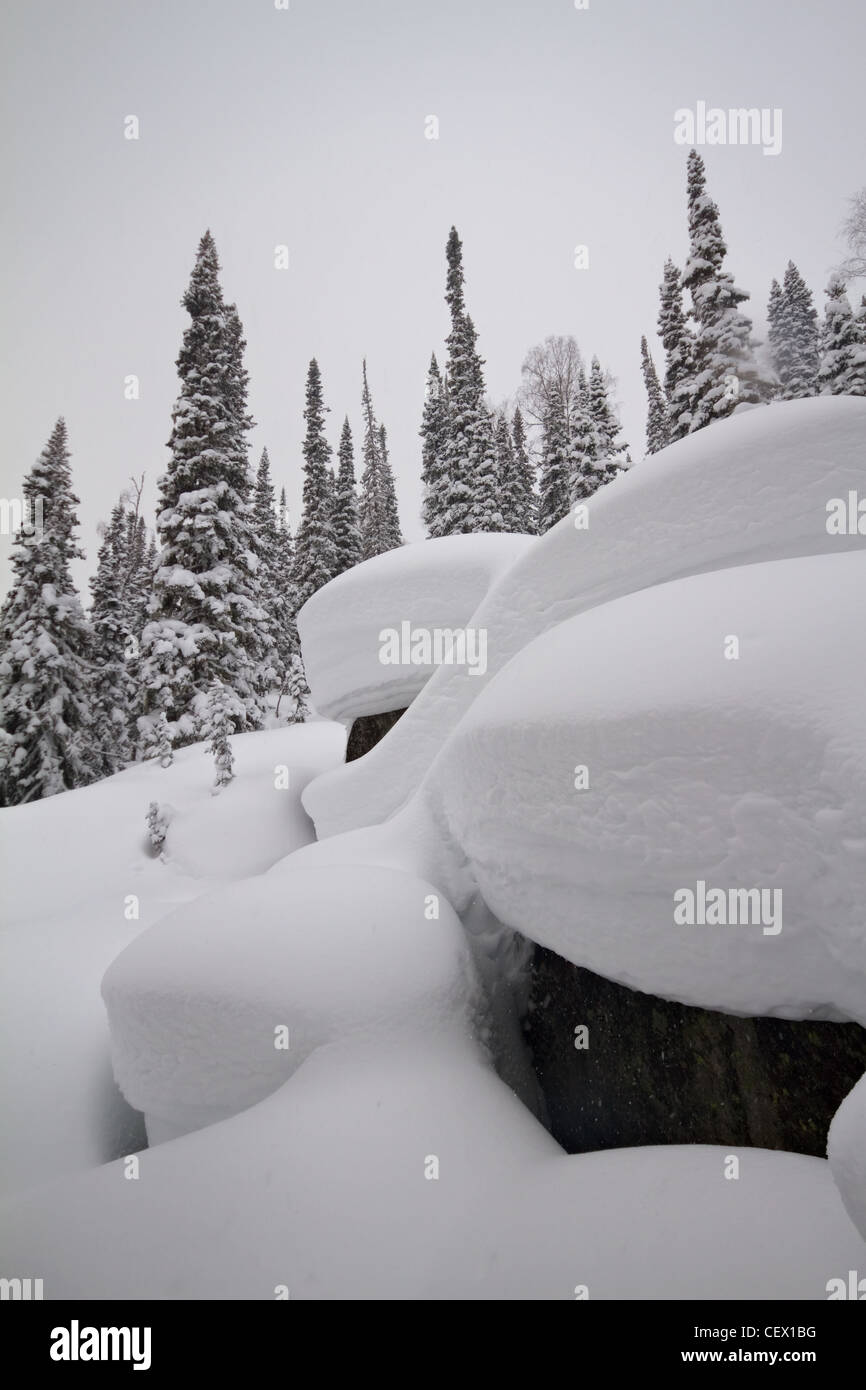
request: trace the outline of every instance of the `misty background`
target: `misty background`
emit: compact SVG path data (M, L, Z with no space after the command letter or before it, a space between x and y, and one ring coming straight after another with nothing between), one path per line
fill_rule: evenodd
M145 508L150 525L178 386L174 363L188 318L179 304L205 227L217 239L225 297L237 303L248 341L253 464L266 444L276 485L287 489L293 530L299 520L305 374L312 355L321 365L332 447L348 412L359 458L361 360L366 354L375 410L387 427L405 537L420 540L420 418L431 349L444 362L446 235L453 222L464 242L467 306L478 332L492 402L514 396L526 350L549 334L572 334L615 375L624 434L636 460L643 452L645 397L640 372L640 336L646 333L660 372L663 360L655 329L663 261L686 256L685 148L674 143L674 111L687 106L782 108L784 140L777 158L754 146L702 147L729 250L726 267L753 297L746 306L761 337L770 282L794 259L822 310L827 274L844 253L839 226L863 175L865 9L844 0L726 0L595 0L582 12L569 0L297 0L281 11L269 0L73 0L50 6L7 0L3 22L2 402L3 446L0 494L14 498L60 413L67 420L86 561L74 573L83 593L95 567L96 529L131 476L146 473ZM11 537L0 537L0 581L6 589ZM589 246L590 269L574 269L575 245ZM124 377L140 378L140 400L124 399ZM274 248L288 245L290 269L274 269ZM129 114L141 122L138 141L123 138ZM439 140L424 138L429 115L439 119Z

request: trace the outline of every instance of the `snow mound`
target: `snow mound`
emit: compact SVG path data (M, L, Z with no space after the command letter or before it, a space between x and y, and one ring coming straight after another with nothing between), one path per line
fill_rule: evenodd
M346 733L339 724L322 721L232 737L237 777L219 796L211 796L215 765L202 743L179 750L169 769L148 760L95 784L22 806L0 810L0 841L4 862L0 940L0 1053L10 1063L0 1068L0 1112L3 1116L3 1142L0 1146L0 1190L23 1188L64 1172L108 1161L142 1143L141 1120L124 1102L112 1078L105 1013L98 982L113 959L130 940L182 904L231 876L259 872L314 838L313 826L300 804L300 791L310 776L343 759ZM162 859L148 848L145 815L151 801L173 809ZM274 768L290 769L276 790Z
M136 939L116 958L103 979L115 1077L130 1104L146 1114L151 1141L218 1120L256 1103L283 1083L315 1049L335 1039L378 1035L401 1047L408 1035L439 1032L466 1017L474 985L468 950L458 918L431 885L409 875L367 865L334 872L306 868L255 878L194 900Z
M319 838L388 818L409 799L451 732L487 683L529 641L563 620L621 596L682 576L773 559L866 547L866 535L829 535L827 503L865 485L866 401L842 396L785 402L737 414L669 447L600 490L588 503L588 528L579 530L568 517L523 553L466 622L487 633L487 675L471 676L465 667L442 666L431 678L409 711L365 758L317 777L304 792L303 803L315 822ZM392 622L393 594L377 613L370 628Z
M291 726L285 724L263 732L232 736L230 740L235 757L235 778L217 795L213 795L214 763L208 744L196 744L174 756L188 765L188 776L196 772L199 795L176 807L170 778L174 768L156 770L162 773L172 814L163 851L174 867L197 878L232 880L264 872L288 853L314 839L314 830L300 800L305 785L323 769L341 763L345 747L344 730L335 722L320 720Z
M497 577L532 546L534 537L508 534L455 535L406 545L360 564L315 592L297 616L306 672L316 710L330 718L344 720L404 708L414 700L435 669L432 664L382 664L380 633L388 627L398 632L405 621L414 628L449 629L463 627Z
M866 1248L843 1209L826 1162L804 1156L750 1149L739 1150L739 1181L727 1180L728 1152L709 1146L646 1148L566 1156L484 1062L471 1042L452 1038L338 1042L313 1053L286 1085L255 1107L223 1123L139 1154L139 1181L125 1181L120 1162L32 1193L0 1214L8 1269L40 1270L46 1298L274 1299L278 1289L298 1299L574 1300L579 1285L594 1299L825 1299L827 1280L865 1266Z
M828 1155L831 1171L848 1214L866 1241L866 1076L864 1076L846 1097L833 1119L828 1136ZM860 1273L866 1276L866 1268L861 1264Z
M427 792L435 816L457 843L490 909L498 918L578 965L637 989L695 1005L746 1014L854 1019L866 1025L866 723L862 713L866 676L866 551L757 564L705 574L635 593L561 624L525 648L480 695L434 766ZM749 911L740 925L717 925L710 910L701 926L701 884L726 895L721 923ZM764 899L732 900L732 890L761 890ZM693 896L693 926L688 920L687 889Z

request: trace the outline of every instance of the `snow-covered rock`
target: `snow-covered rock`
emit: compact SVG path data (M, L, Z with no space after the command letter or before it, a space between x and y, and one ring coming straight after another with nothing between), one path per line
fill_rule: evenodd
M866 1024L866 726L863 703L866 680L866 550L729 568L641 591L572 618L530 644L488 685L467 713L431 772L426 793L462 855L495 916L571 961L627 985L681 1002L748 1014L855 1019ZM727 895L734 890L762 890L764 899L750 903L752 925L686 925L689 890L699 920L701 886Z
M140 936L117 957L103 980L103 992L110 1023L114 1074L129 1103L145 1113L151 1142L222 1119L259 1101L286 1080L315 1049L332 1041L375 1036L403 1047L407 1037L464 1026L473 992L473 976L466 940L458 918L430 884L403 873L362 865L335 873L309 868L252 878L189 903Z
M845 1099L836 1114L829 1130L827 1152L834 1179L848 1214L866 1241L866 1074ZM861 1264L860 1273L866 1279L866 1268Z
M429 631L462 628L498 577L534 544L531 536L504 534L456 535L406 545L358 565L318 590L299 611L298 624L306 672L316 710L329 718L347 720L403 708L413 701L436 668L431 662L415 664L385 664L380 660L382 631L389 628L399 633L403 623Z
M839 396L785 402L738 414L667 448L599 491L588 503L588 527L578 530L569 517L527 549L465 623L487 632L487 674L471 676L466 667L443 666L432 676L408 712L370 754L313 781L304 793L303 803L315 821L319 838L387 818L408 800L454 728L488 682L526 643L561 621L623 595L690 574L773 559L866 547L866 535L829 535L827 505L856 489L865 494L866 400ZM381 609L381 619L392 623L393 601Z

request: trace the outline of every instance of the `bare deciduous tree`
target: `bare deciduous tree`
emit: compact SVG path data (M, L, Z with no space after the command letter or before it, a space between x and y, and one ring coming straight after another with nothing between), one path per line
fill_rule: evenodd
M850 200L850 210L842 225L841 230L845 237L850 253L837 269L842 278L847 281L866 276L866 187L862 187Z
M528 353L522 365L522 379L517 401L528 422L537 429L541 429L550 407L558 407L570 427L578 412L581 374L584 369L584 361L578 344L574 336L558 336L550 335L541 343L534 346Z

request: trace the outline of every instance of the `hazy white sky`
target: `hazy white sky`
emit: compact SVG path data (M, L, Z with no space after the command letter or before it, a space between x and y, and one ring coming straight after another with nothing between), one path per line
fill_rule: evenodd
M584 12L570 0L291 0L288 12L268 0L7 0L4 7L3 452L0 495L13 496L60 412L67 418L87 561L76 576L82 584L95 559L96 528L130 475L146 471L151 513L177 386L174 364L186 318L179 305L201 233L210 225L221 255L225 293L238 304L248 340L254 460L265 443L298 524L304 373L313 354L322 368L334 447L345 412L358 432L361 358L366 354L375 407L388 427L405 535L419 539L419 422L429 354L445 336L444 244L452 222L464 240L468 306L479 332L492 399L513 395L526 349L549 333L572 334L617 375L625 434L640 454L645 416L638 341L655 333L657 288L665 255L686 256L685 149L675 144L673 112L696 104L783 109L783 145L775 159L750 146L705 148L710 192L720 206L732 270L762 322L770 280L792 257L817 295L842 250L837 232L850 195L864 182L866 6L848 0L593 0ZM141 399L124 400L124 376L140 376ZM290 270L274 270L274 246L290 246ZM573 269L577 243L590 248L590 270ZM124 117L140 120L140 140L124 139ZM425 139L425 117L440 121L439 141ZM4 587L10 538L0 537Z

